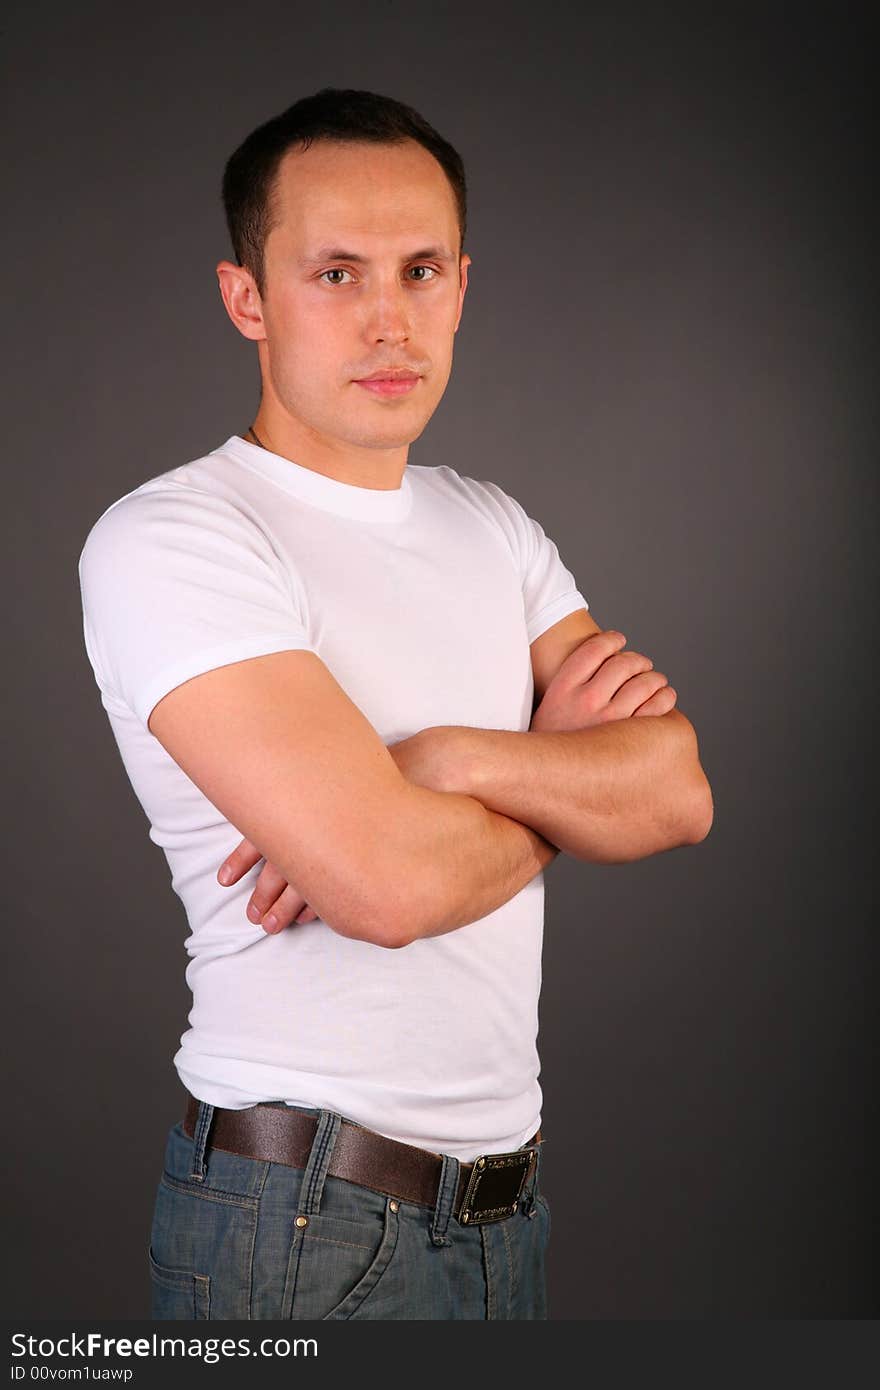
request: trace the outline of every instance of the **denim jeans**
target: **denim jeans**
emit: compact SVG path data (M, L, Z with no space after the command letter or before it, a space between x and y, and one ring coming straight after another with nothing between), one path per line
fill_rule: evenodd
M330 1111L317 1110L318 1125L305 1169L236 1155L206 1144L213 1108L201 1101L193 1140L177 1122L167 1135L163 1172L156 1195L149 1251L153 1319L306 1319L546 1319L544 1260L550 1229L550 1210L539 1186L541 1148L515 1213L500 1220L466 1227L450 1213L460 1174L457 1159L444 1155L436 1205L430 1207L395 1198L328 1174L327 1169L342 1116Z

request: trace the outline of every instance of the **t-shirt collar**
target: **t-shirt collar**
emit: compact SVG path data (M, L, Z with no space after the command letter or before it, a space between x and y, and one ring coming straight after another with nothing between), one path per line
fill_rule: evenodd
M317 472L254 444L235 434L211 453L230 454L248 469L269 479L289 493L310 505L345 516L366 521L400 521L408 515L412 505L412 483L406 469L399 488L382 490L346 483Z

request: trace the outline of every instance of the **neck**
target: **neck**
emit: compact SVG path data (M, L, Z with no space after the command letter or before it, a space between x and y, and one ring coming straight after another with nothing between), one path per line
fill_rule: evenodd
M341 455L338 445L317 436L315 431L291 425L291 421L279 422L271 421L261 405L253 425L244 430L241 437L272 453L313 471L341 482L375 490L398 490L407 464L408 444L385 450L360 450L363 460L352 458L350 449Z

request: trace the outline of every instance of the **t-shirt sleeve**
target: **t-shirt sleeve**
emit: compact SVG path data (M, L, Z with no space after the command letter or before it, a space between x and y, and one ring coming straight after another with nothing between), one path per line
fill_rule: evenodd
M483 482L481 486L487 489L494 502L497 516L510 546L520 574L528 639L530 643L561 619L577 609L589 609L589 604L578 588L575 577L562 561L556 544L545 532L540 523L528 515L520 503L493 482Z
M115 502L90 530L78 562L86 650L102 695L127 706L146 729L151 710L171 689L202 672L243 659L286 649L314 649L309 641L305 593L262 528L232 502L206 492L171 484L160 489L137 491Z

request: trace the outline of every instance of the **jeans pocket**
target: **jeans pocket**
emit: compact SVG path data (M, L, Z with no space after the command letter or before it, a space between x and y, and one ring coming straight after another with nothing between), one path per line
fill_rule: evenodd
M152 1295L151 1315L153 1320L198 1320L210 1318L210 1277L193 1271L168 1267L157 1262L152 1247L149 1251L149 1261Z
M154 1318L200 1318L243 1320L250 1319L253 1275L253 1251L258 1217L259 1199L175 1179L166 1172L158 1183L150 1240L150 1251L153 1291ZM195 1306L198 1311L174 1311L179 1308Z
M294 1225L293 1242L290 1251L282 1314L284 1318L303 1320L342 1320L356 1316L375 1289L390 1263L397 1247L399 1224L397 1203L388 1197L384 1203L384 1212L366 1210L355 1217L318 1213L297 1218L306 1225Z

